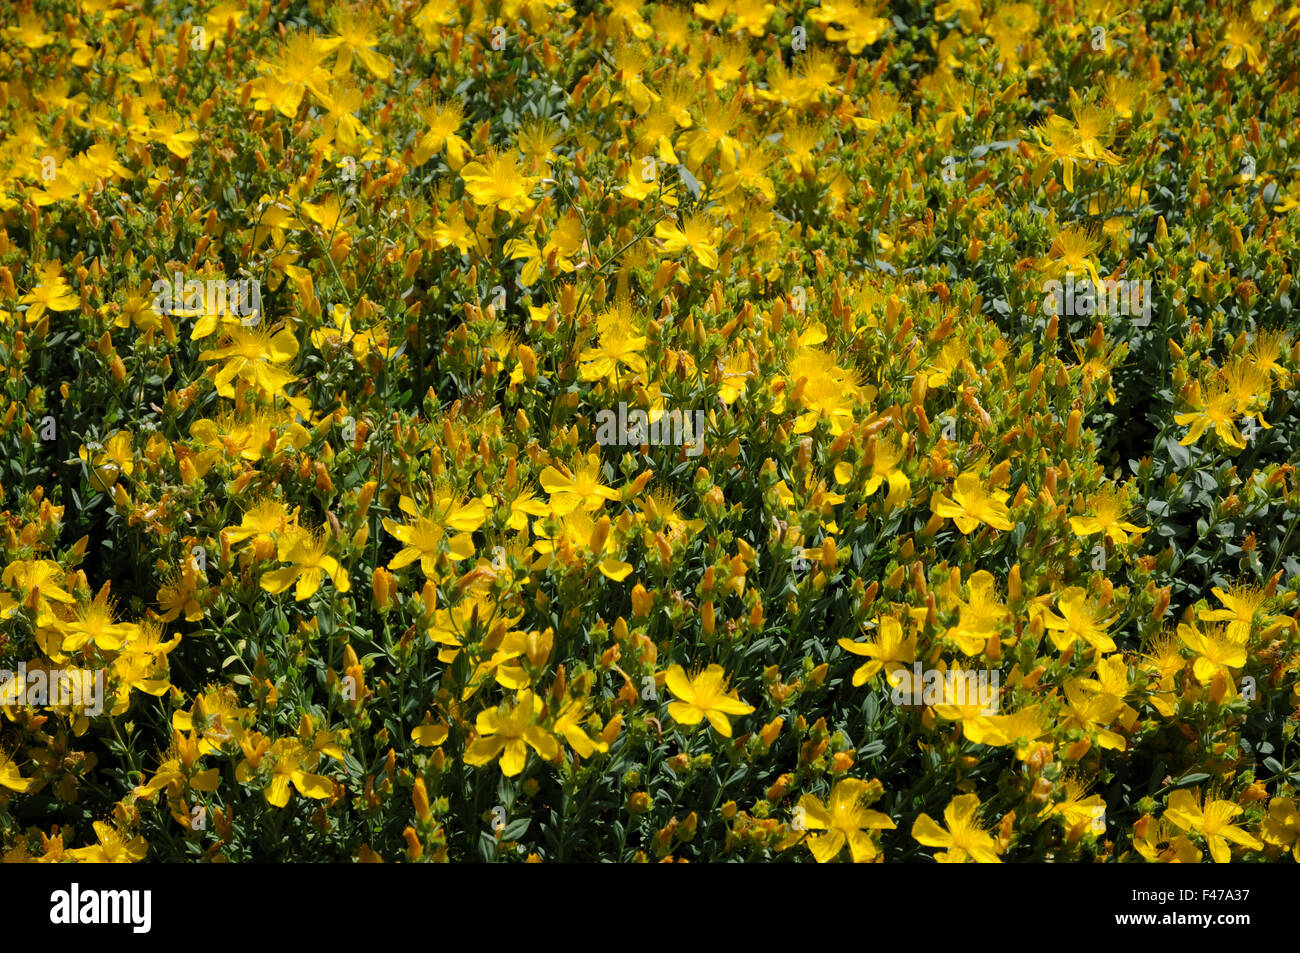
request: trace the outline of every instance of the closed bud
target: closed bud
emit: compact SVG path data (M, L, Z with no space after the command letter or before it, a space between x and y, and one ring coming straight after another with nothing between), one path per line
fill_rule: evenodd
M1091 739L1084 737L1068 746L1063 753L1063 757L1067 760L1076 761L1082 758L1091 748Z
M538 372L537 362L535 353L531 347L527 345L520 345L518 349L518 357L526 378L530 380L536 379Z
M764 726L760 731L760 737L765 747L770 747L779 735L784 723L784 718L778 717Z
M418 861L423 854L423 850L416 832L412 827L408 826L403 830L403 837L407 845L406 853L409 861Z
M779 801L784 797L788 790L793 777L788 773L784 773L766 790L766 799L773 802Z
M634 619L640 619L648 617L653 607L654 599L639 581L633 588L631 595Z
M823 568L829 570L835 568L838 558L837 550L833 538L827 537L823 542L821 553L821 564Z
M550 655L553 648L554 638L553 630L549 627L541 633L534 631L529 633L526 642L526 649L529 660L535 668L541 668L546 662Z
M612 746L619 734L623 723L623 716L621 713L614 716L605 726L601 733L601 742L607 746Z
M431 814L426 785L423 778L416 778L413 794L413 801L418 819L423 822L430 820Z
M396 589L396 580L392 573L382 566L376 568L372 574L372 589L376 606L382 611L386 610L390 605Z
M364 484L359 493L357 507L354 513L355 520L364 520L377 489L377 481L371 480Z
M609 517L603 514L597 522L594 530L591 535L589 544L592 552L598 556L604 551L609 536L611 524Z

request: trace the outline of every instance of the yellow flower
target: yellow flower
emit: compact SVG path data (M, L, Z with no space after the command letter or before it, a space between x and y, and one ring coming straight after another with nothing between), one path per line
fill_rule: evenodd
M380 23L370 12L360 8L336 7L334 17L335 36L315 39L317 49L323 52L338 51L334 74L336 78L347 75L351 68L351 60L354 55L377 80L386 80L392 72L392 64L384 57L371 49L380 42L376 36Z
M727 715L741 716L751 713L755 709L727 690L725 670L719 665L713 664L689 678L681 665L674 665L666 671L665 684L678 700L669 704L669 714L681 725L696 725L706 718L723 737L732 737L732 728Z
M78 608L73 619L66 621L54 620L55 626L63 636L62 649L66 652L76 651L92 641L102 651L114 651L120 648L128 637L137 631L138 627L131 623L113 623L114 608L108 599L98 597L94 601Z
M1243 449L1248 445L1234 424L1236 413L1235 402L1221 381L1211 385L1208 397L1203 397L1200 382L1194 382L1192 390L1191 406L1195 409L1174 416L1175 423L1191 425L1189 432L1178 442L1184 446L1195 444L1209 427L1213 427L1214 431L1225 444L1238 449Z
M590 552L600 560L596 565L603 576L619 583L632 573L633 565L615 557L620 548L610 529L608 517L603 517L598 521L580 508L566 514L555 516L559 528L553 532L548 530L544 521L539 521L533 526L538 538L535 548L540 558L531 568L543 570L550 566L555 555L577 552Z
M84 192L88 183L83 182L72 162L65 162L59 170L54 181L47 182L42 190L31 194L31 200L35 206L44 207L77 198ZM30 320L35 320L40 314L31 316Z
M528 747L532 747L544 760L551 761L559 756L559 748L556 739L536 723L543 711L542 700L526 689L518 694L516 705L510 706L504 703L496 709L482 710L476 718L476 727L479 737L466 748L464 762L477 767L499 758L502 772L506 777L513 777L521 773L526 763Z
M1197 655L1193 667L1193 673L1199 683L1209 685L1217 674L1222 674L1228 685L1232 684L1230 668L1240 668L1246 664L1246 645L1230 637L1223 626L1211 626L1204 634L1190 624L1178 624L1177 633L1182 642Z
M217 392L221 397L235 398L235 391L232 382L237 376L269 395L283 395L286 385L298 379L295 375L277 366L293 359L298 354L298 341L287 329L273 334L263 328L240 328L228 329L226 344L221 347L204 351L199 354L199 360L226 361L214 377Z
M1112 723L1121 706L1111 695L1087 693L1082 680L1073 678L1066 681L1065 688L1067 702L1062 710L1061 729L1077 728L1091 736L1095 732L1097 745L1103 749L1123 751L1127 745L1125 737L1102 726Z
M140 650L132 648L122 652L113 662L113 672L119 689L113 715L122 714L128 709L131 690L138 691L157 697L166 693L171 686L165 659L166 650Z
M448 609L435 609L433 621L428 631L431 641L446 647L439 651L439 662L452 663L470 636L476 634L489 636L488 644L499 641L499 655L509 656L511 641L517 635L509 630L523 615L522 611L510 612L491 598L487 590L486 578L469 587L464 597L455 605ZM492 665L498 664L502 660L495 656ZM498 681L504 681L499 674Z
M1066 588L1058 596L1059 616L1046 609L1040 609L1045 627L1050 631L1052 640L1059 651L1064 651L1077 639L1082 639L1102 652L1115 652L1115 643L1105 630L1115 620L1116 616L1104 617L1104 609L1091 598L1083 588L1075 586Z
M632 44L623 43L614 52L614 63L618 79L622 84L637 115L643 115L659 97L645 85L641 77L642 72L649 62L649 53Z
M30 292L20 297L17 303L30 305L24 319L26 323L35 322L41 317L46 309L61 312L73 310L80 305L79 298L62 277L47 277Z
M962 367L963 361L967 354L967 348L961 341L952 341L943 347L933 361L933 369L926 376L927 386L932 389L940 388L946 385L955 371Z
M722 380L719 385L719 397L728 407L745 394L748 386L748 380L756 374L748 351L738 351L729 355L720 368ZM838 478L840 464L837 466L836 473ZM847 479L838 482L846 483Z
M1213 587L1212 593L1226 608L1213 610L1207 609L1198 611L1197 616L1201 621L1216 622L1227 622L1226 633L1230 640L1240 643L1247 643L1254 623L1254 617L1268 598L1259 586L1240 585L1232 587L1226 594L1220 587ZM1266 614L1261 619L1261 625L1267 626L1278 620L1278 616Z
M177 731L198 733L198 754L203 755L218 753L232 741L238 743L245 734L244 721L254 714L253 709L239 707L238 699L230 685L195 697L191 711L175 710L172 715L172 727Z
M1261 831L1264 841L1277 846L1290 847L1297 862L1300 862L1300 814L1297 810L1295 799L1288 797L1273 797L1269 803L1269 816L1264 819Z
M286 532L291 522L296 520L297 510L291 516L284 505L269 499L258 501L243 514L240 525L236 527L228 527L222 530L222 536L230 544L250 540L259 558L268 558L274 551L276 535Z
M822 138L822 131L818 123L798 122L782 133L781 144L788 152L786 158L795 174L814 171L814 160L812 155Z
M572 700L562 708L557 717L553 729L556 734L562 736L578 757L586 758L597 752L603 753L608 750L608 745L603 741L594 741L582 727L587 715L587 702L582 698Z
M200 138L198 132L191 129L182 129L182 121L179 117L168 115L153 128L152 133L154 140L163 144L174 156L184 159L189 158L193 151L194 145Z
M933 512L947 518L953 518L958 528L964 535L968 535L982 523L998 530L1009 530L1013 528L1006 503L1009 493L987 489L982 485L977 474L973 472L966 472L956 478L951 499L942 492L936 494L931 503Z
M454 171L460 169L464 164L465 157L470 151L469 144L456 133L464 119L463 108L457 102L442 102L418 111L429 128L417 141L412 160L415 165L421 165L439 151L446 148L449 167Z
M205 27L206 35L201 36L204 49L223 43L228 23L233 20L237 29L249 17L246 8L233 0L223 0L209 9L205 16ZM192 34L191 43L196 42Z
M1051 749L1049 743L1038 740L1051 733L1052 727L1041 705L1034 705L1010 714L1000 715L990 715L962 721L963 732L967 740L973 743L994 746L1014 745L1017 758L1026 763Z
M77 601L61 587L59 581L63 576L63 569L53 560L18 560L7 565L0 579L4 586L20 590L23 602L27 602L35 594L38 617L46 612L48 600L68 604ZM17 606L9 605L0 613L0 617L8 617Z
M1129 533L1138 536L1148 531L1122 519L1127 506L1126 493L1120 488L1112 485L1099 490L1089 501L1090 514L1070 517L1071 530L1078 536L1086 537L1101 532L1114 544L1123 545L1129 543Z
M4 752L0 750L0 787L19 793L26 793L34 782L33 779L22 777L18 765Z
M93 489L103 492L109 491L117 481L120 475L130 476L134 470L134 455L132 433L121 429L108 438L102 446L96 443L82 446L78 452L79 458L91 464L93 468L90 482Z
M1124 700L1131 690L1127 664L1121 653L1102 658L1096 665L1095 678L1085 679L1081 683L1086 690L1097 693L1112 701L1119 707L1120 721L1127 731L1131 728L1137 717L1137 712L1126 704Z
M446 537L446 551L457 560L472 558L476 552L471 533L481 528L486 516L486 509L480 500L474 499L464 502L451 495L443 494L433 501L431 507L432 516L422 515L413 500L405 496L399 499L399 508L413 518L415 522L403 525L384 517L382 524L386 531L405 545L389 562L388 569L398 570L418 561L426 578L436 578L436 559L443 551L443 544ZM457 535L447 538L448 529L456 531Z
M1232 819L1243 813L1243 808L1233 802L1224 800L1207 800L1202 808L1200 788L1190 791L1181 788L1170 796L1164 817L1180 829L1198 833L1205 837L1214 863L1228 863L1231 858L1231 849L1228 845L1228 841L1253 850L1261 850L1263 845L1257 838L1232 823Z
M809 836L806 843L816 860L822 864L836 858L847 843L854 863L869 862L877 856L878 848L867 830L896 829L894 821L885 814L866 807L881 795L881 782L846 778L838 781L830 794L829 807L809 793L800 798L797 809L802 811L803 825L809 830L822 830L828 833Z
M1262 54L1261 42L1258 38L1259 27L1244 18L1234 18L1228 24L1215 51L1222 51L1222 64L1224 68L1235 71L1244 59L1252 70L1259 70L1263 68L1265 59Z
M1134 837L1133 844L1141 856L1149 863L1201 863L1202 852L1176 827L1163 817L1157 823L1147 815L1135 825L1135 833L1141 826L1144 832L1139 836Z
M717 242L716 231L707 220L700 216L690 216L679 226L662 221L656 227L654 236L664 242L664 252L672 256L685 251L690 251L701 265L710 270L718 268Z
M5 34L26 48L32 50L40 49L54 42L56 37L45 32L44 23L40 17L29 13L18 18L18 26L5 27Z
M926 846L947 848L944 852L936 855L935 859L940 862L965 863L968 858L978 863L1001 863L997 842L980 826L977 815L980 806L977 794L964 794L954 798L944 810L946 830L934 821L928 814L922 813L915 822L911 832L914 839Z
M187 790L210 792L217 790L220 779L220 769L197 770L197 764L192 763L198 754L198 739L192 735L186 740L177 735L179 745L190 760L184 765L180 756L165 761L158 767L153 778L146 784L135 787L132 792L135 798L149 801L166 788L169 798L181 797Z
M144 859L148 850L148 844L144 837L138 835L133 838L128 839L124 833L107 822L95 821L93 825L98 841L95 845L65 851L68 856L82 863L127 863L138 862Z
M1085 157L1072 127L1068 123L1060 124L1045 122L1032 130L1041 156L1031 178L1032 185L1039 187L1054 163L1060 162L1062 166L1062 182L1067 192L1074 193L1074 173L1077 166Z
M643 335L635 333L631 326L632 316L630 306L623 304L602 314L597 319L599 346L592 348L584 348L579 355L581 379L585 381L603 380L615 377L621 365L635 373L646 373L646 363L644 357L639 353L645 349L648 339Z
M1060 781L1060 789L1065 797L1046 806L1040 816L1045 819L1056 816L1062 817L1067 829L1083 826L1081 833L1099 833L1097 821L1104 821L1106 804L1098 794L1085 797L1087 785L1076 777L1067 775Z
M622 494L602 484L600 457L591 454L586 461L571 471L566 467L547 466L539 476L540 485L550 496L550 504L557 514L563 516L579 508L590 511L602 508L606 500L619 500Z
M276 807L286 807L291 794L291 785L303 796L318 800L329 798L334 794L334 783L327 778L309 771L318 755L310 751L296 738L282 738L276 740L270 747L268 755L271 759L271 781L266 793L267 802Z
M334 327L325 327L312 331L311 338L313 346L323 349L327 344L333 347L340 347L350 343L355 361L362 362L373 347L386 361L397 351L396 347L387 346L388 336L386 330L380 329L357 331L352 327L350 311L342 305L336 304L331 310L331 320Z
M269 75L262 77L267 104L263 109L272 106L286 118L293 119L298 112L305 92L309 90L321 100L327 99L331 76L321 63L326 54L317 46L318 36L307 30L295 30L288 37L271 62L262 65Z
M874 659L859 667L852 676L852 684L857 688L875 676L882 668L889 672L906 667L916 661L916 633L905 636L901 625L897 619L891 616L884 616L879 621L879 630L875 639L867 642L856 642L842 637L837 643L848 652Z
M537 178L525 175L514 156L493 150L482 159L468 163L460 172L467 192L475 204L481 206L492 206L514 216L530 210L534 204L531 194L537 183Z
M980 570L971 575L969 582L969 601L954 600L959 611L959 621L945 632L945 636L954 641L965 655L975 655L983 651L988 638L996 632L1008 615L1006 607L998 601L994 577L985 570Z
M884 33L888 31L892 25L889 19L873 15L872 6L852 3L834 3L835 12L829 19L842 25L842 27L828 26L825 33L828 40L845 42L849 53L855 56L859 55L866 46L876 43ZM820 22L828 22L828 18L824 16ZM819 9L825 9L826 5L822 4Z
M891 510L907 503L911 495L911 483L899 466L906 452L907 441L901 438L894 440L876 440L870 475L863 487L863 493L868 496L874 493L883 481L889 486L884 505L886 510ZM837 482L839 477L839 469L837 464L836 472Z
M292 447L299 450L311 441L311 435L300 423L291 423L280 433L283 422L276 414L254 413L240 417L232 413L222 413L215 420L202 418L190 425L190 437L211 449L199 457L213 461L223 456L228 460L238 457L250 461L261 460L265 454Z
M832 364L815 370L803 380L803 386L799 390L799 400L807 410L795 422L794 433L801 434L813 431L819 422L824 420L829 424L832 435L838 436L853 421L855 404L862 392L852 375ZM871 489L864 491L869 494L880 484L877 478Z
M280 562L290 562L290 566L265 572L261 579L261 588L273 594L281 593L296 582L295 599L300 602L308 599L317 592L326 573L341 594L350 590L350 581L347 573L332 556L327 555L328 542L323 534L299 527L292 527L278 540L277 557Z

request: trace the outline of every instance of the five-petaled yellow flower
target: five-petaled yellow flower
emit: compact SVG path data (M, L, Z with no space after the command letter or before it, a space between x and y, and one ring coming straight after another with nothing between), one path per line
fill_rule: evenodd
M986 489L975 472L966 472L955 479L951 498L942 492L936 494L932 502L932 510L940 516L952 518L961 532L967 536L982 524L1004 531L1013 529L1006 502L1009 496L1006 492Z
M896 828L894 821L886 814L866 807L881 795L880 781L867 782L857 779L845 778L836 783L827 805L811 794L801 796L796 810L806 829L827 832L808 836L806 843L818 863L826 863L836 858L847 843L854 863L868 862L878 856L878 847L867 831Z
M978 794L964 794L954 798L944 810L946 829L933 820L928 814L922 813L915 822L911 832L914 839L926 846L946 848L944 852L934 855L938 862L963 863L969 859L979 863L1001 863L997 842L980 825L977 815L980 806Z
M351 587L348 575L335 558L327 554L328 542L324 534L299 527L292 527L278 540L277 553L278 561L292 563L288 566L265 572L261 580L261 588L276 595L295 583L295 600L302 601L311 598L319 588L325 575L329 576L339 593L347 593Z
M542 700L529 690L519 692L515 705L503 704L497 708L481 711L476 718L476 727L479 737L467 747L464 757L466 764L477 766L486 764L499 757L501 772L508 777L513 777L521 773L526 764L528 747L532 748L545 760L552 761L559 755L557 739L537 723L544 710Z
M720 665L713 664L689 678L681 665L674 665L666 671L665 684L678 700L669 704L669 714L681 725L696 725L706 718L723 737L732 737L732 727L727 716L744 716L755 709L728 691L726 673Z
M1170 796L1164 817L1179 828L1202 835L1208 844L1211 856L1215 863L1228 863L1231 857L1231 849L1228 845L1229 841L1252 850L1260 850L1264 846L1256 837L1234 824L1233 819L1243 813L1243 807L1231 801L1218 799L1207 800L1202 807L1200 792L1199 787L1193 791L1182 789L1176 791Z

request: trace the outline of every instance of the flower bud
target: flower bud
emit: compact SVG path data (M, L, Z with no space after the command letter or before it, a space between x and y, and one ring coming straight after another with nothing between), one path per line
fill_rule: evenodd
M413 801L418 819L423 822L430 820L431 814L426 786L423 777L416 779L413 794Z
M642 619L648 617L653 608L654 602L653 596L638 582L633 588L631 595L634 619Z
M396 589L396 580L393 574L382 566L376 568L372 574L372 589L376 606L382 611L386 610L390 605Z

